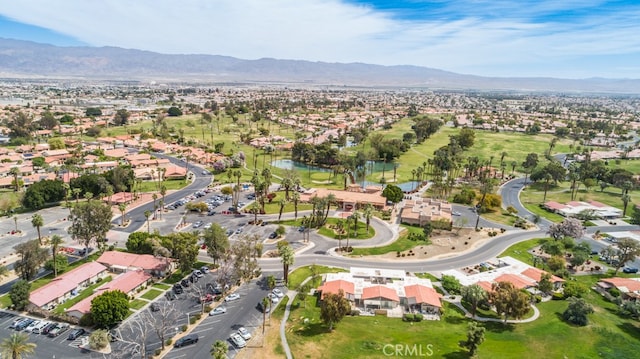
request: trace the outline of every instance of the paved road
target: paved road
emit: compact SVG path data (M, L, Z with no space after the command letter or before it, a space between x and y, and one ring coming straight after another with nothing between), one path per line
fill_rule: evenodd
M205 188L210 184L213 178L211 175L202 175L202 173L205 169L196 164L189 163L188 169L187 170L192 172L195 177L194 181L184 188L165 196L165 204L169 204L192 193ZM146 210L152 211L154 210L152 202L136 207L127 212L126 217L132 221L127 227L123 228L117 226L120 222L120 216L117 217L111 222L115 225L113 230L129 233L133 233L145 224L146 220L144 213ZM154 156L168 159L173 163L177 165L184 166L185 162L169 156L159 154L155 153Z

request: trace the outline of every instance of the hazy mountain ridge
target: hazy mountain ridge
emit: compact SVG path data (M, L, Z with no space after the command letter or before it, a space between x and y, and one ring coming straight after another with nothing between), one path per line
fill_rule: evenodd
M640 93L640 79L609 79L595 78L579 80L548 78L501 78L466 75L418 66L385 66L360 63L335 63L270 59L246 60L217 55L170 55L138 50L113 47L60 47L32 42L0 38L0 73L5 77L15 76L26 77L81 77L89 79L122 80L161 80L211 82L257 82L325 84L330 85L411 87L442 89L508 90L590 92Z

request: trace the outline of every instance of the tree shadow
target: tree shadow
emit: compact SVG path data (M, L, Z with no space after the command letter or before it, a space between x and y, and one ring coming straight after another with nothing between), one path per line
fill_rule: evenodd
M499 322L487 322L481 323L487 330L496 333L511 332L515 329L515 325L511 323L505 323L503 321Z
M303 329L297 331L298 334L304 337L309 337L318 335L322 334L326 334L330 333L327 326L326 326L322 323L307 323Z
M443 355L442 358L449 359L467 359L469 358L469 354L467 351L461 350L459 351L448 353Z
M631 336L637 340L640 340L640 328L632 323L630 322L626 322L619 324L618 327L627 334Z
M450 324L460 324L467 321L469 319L465 317L455 316L445 316L444 318L445 322L446 322Z

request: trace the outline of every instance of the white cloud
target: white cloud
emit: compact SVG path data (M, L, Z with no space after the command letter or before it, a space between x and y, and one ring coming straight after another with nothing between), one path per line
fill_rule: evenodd
M460 16L450 21L434 19L406 20L366 7L333 0L154 0L116 1L58 0L52 3L33 0L22 0L0 3L0 13L16 20L54 30L95 46L115 46L169 53L193 53L226 55L249 59L266 57L334 62L363 62L389 65L410 64L483 75L501 75L506 76L538 74L546 68L549 75L554 75L554 66L573 61L587 64L589 55L634 54L637 61L640 50L640 22L633 20L640 17L632 11L578 19L573 23L553 21L535 22L527 19L527 9L512 2L490 1L473 2L474 7L495 6L490 11L509 9L515 16L502 18L487 18L475 14L466 2L453 1L445 12L450 13L454 7L466 4L468 16ZM603 69L592 68L593 76L640 77L634 62L625 71L623 66L618 67L619 73L605 74ZM552 1L529 11L530 15L556 10L566 2ZM575 75L562 71L563 76L581 76L589 70L576 68Z

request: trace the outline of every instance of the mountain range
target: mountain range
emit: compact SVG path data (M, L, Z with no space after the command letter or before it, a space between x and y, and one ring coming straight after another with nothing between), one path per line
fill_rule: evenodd
M570 79L524 77L520 78L486 77L460 74L431 68L415 66L386 66L361 63L335 63L272 59L245 60L227 56L186 54L182 55L172 55L138 50L113 47L63 47L18 40L0 38L0 78L40 78L130 81L154 81L200 83L265 83L340 86L412 88L420 89L532 91L636 94L640 93L640 79L611 79L595 78L574 80Z

